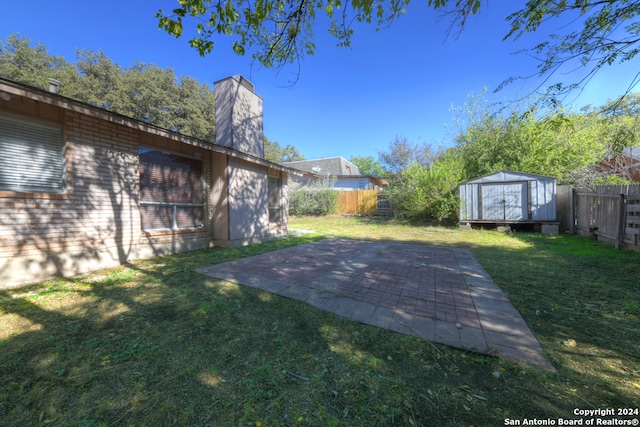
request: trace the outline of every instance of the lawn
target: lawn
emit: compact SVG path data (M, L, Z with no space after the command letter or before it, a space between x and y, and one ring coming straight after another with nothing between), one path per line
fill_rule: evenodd
M513 234L439 227L384 218L328 217L324 218L290 218L291 230L305 230L272 242L236 249L215 248L143 261L74 278L52 280L40 284L0 292L0 425L111 426L216 425L227 426L495 426L528 419L592 419L574 414L574 410L623 409L638 410L640 397L640 253L614 250L595 241L569 236L546 237L536 234ZM361 239L375 239L470 248L479 261L520 311L558 372L551 373L364 325L313 308L305 304L195 273L193 269L332 236ZM640 416L618 416L626 421Z

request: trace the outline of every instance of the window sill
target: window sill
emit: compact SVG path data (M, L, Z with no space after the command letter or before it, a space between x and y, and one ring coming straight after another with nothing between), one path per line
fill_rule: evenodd
M185 234L189 234L201 232L205 231L205 227L195 227L197 228L173 229L166 229L146 230L142 230L142 235L148 237L152 237L168 235Z
M69 193L39 193L27 192L5 191L0 191L0 198L5 198L28 199L38 199L61 200L69 200Z

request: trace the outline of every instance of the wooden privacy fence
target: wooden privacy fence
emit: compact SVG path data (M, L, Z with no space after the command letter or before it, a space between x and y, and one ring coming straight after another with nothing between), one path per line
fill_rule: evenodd
M378 194L377 190L355 190L353 191L340 191L339 194L340 208L342 214L352 214L373 215L377 215L377 200Z
M640 186L626 187L608 186L598 188L597 192L585 191L573 191L573 231L579 235L590 236L614 245L618 248L625 248L640 250ZM627 193L620 192L626 188Z

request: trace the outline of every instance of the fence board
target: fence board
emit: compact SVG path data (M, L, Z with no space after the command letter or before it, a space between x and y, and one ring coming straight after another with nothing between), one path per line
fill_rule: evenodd
M339 199L341 207L341 214L348 214L375 215L377 212L377 190L355 190L353 191L343 191L339 192Z
M564 231L567 230L571 233L575 232L574 216L573 187L569 185L563 185L561 186L557 186L556 193L556 203L557 217L560 222L560 230Z
M356 214L358 205L357 204L357 191L340 191L339 194L340 208L342 214Z
M598 187L591 191L573 191L572 197L574 210L573 217L573 223L577 234L594 237L614 245L618 248L624 247L640 251L640 185L627 185L625 186L606 186ZM568 195L563 193L564 203L568 203Z

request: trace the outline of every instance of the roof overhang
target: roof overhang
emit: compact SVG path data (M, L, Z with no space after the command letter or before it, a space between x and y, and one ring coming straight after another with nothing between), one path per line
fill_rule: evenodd
M20 97L34 101L58 107L62 109L86 115L95 118L120 125L154 135L165 137L173 141L204 148L211 151L222 153L274 169L296 174L298 170L275 163L226 147L221 146L214 143L185 135L148 123L113 112L41 89L5 79L0 77L0 99L8 102L13 97Z

